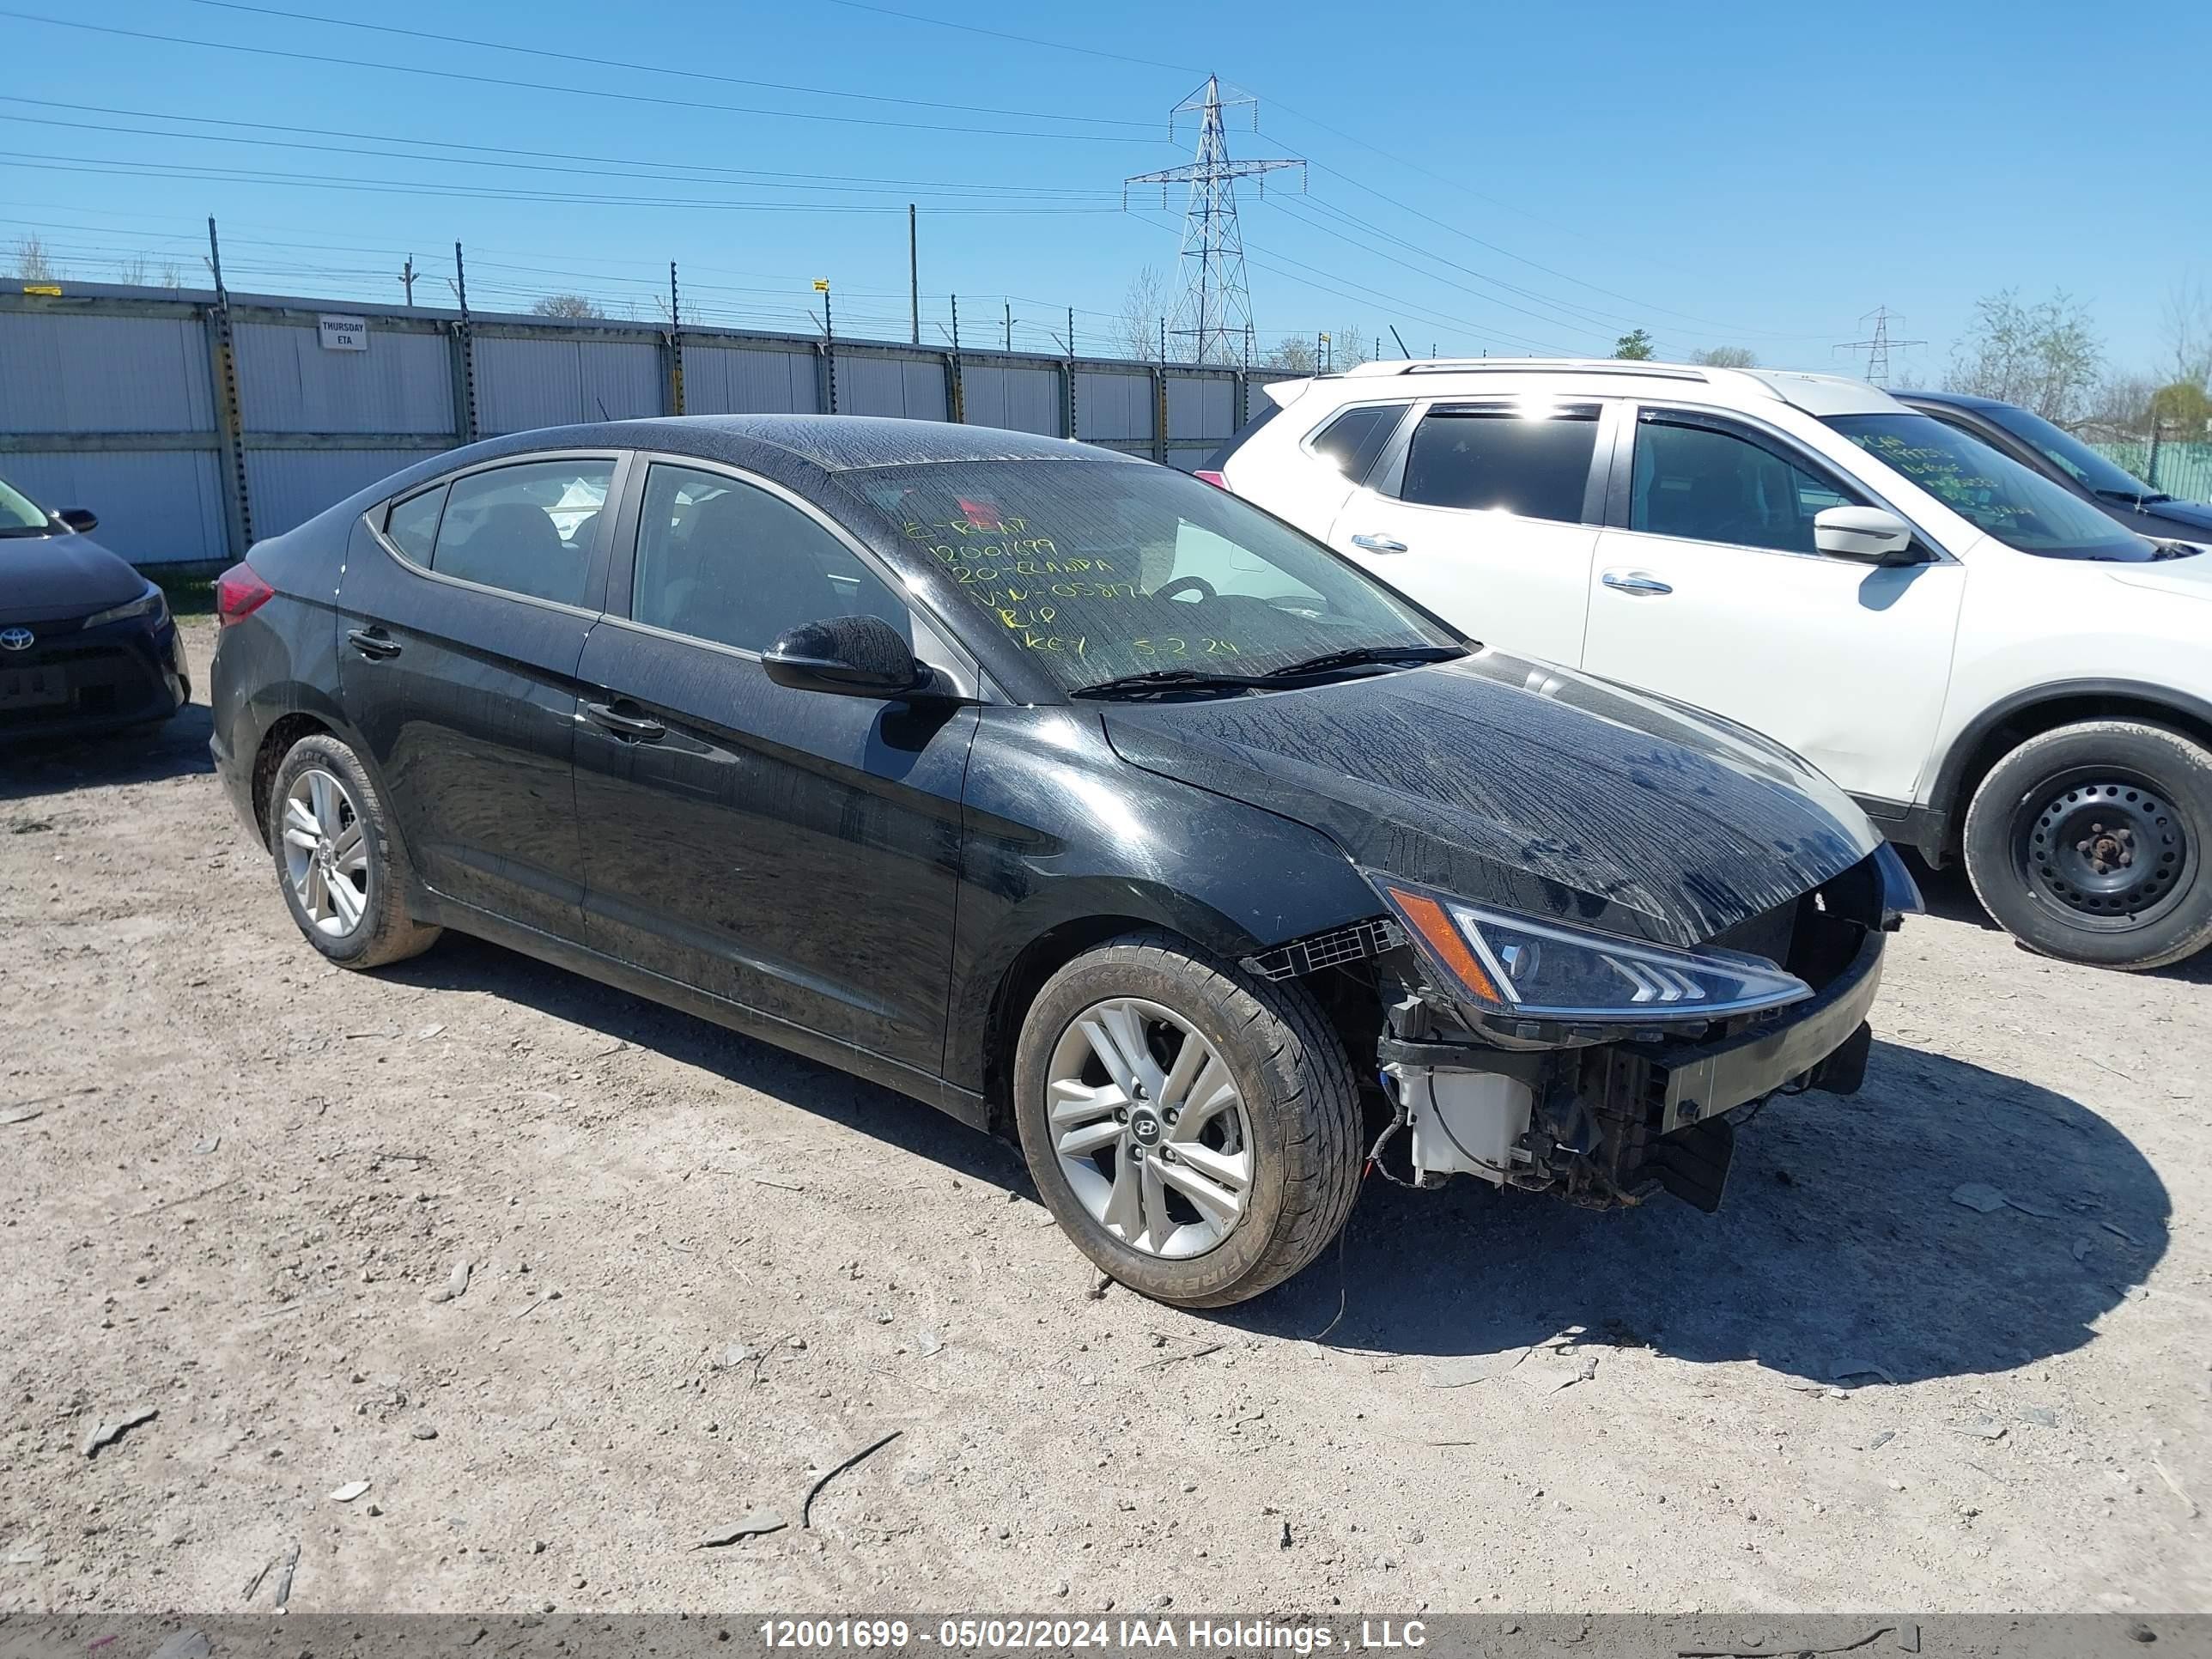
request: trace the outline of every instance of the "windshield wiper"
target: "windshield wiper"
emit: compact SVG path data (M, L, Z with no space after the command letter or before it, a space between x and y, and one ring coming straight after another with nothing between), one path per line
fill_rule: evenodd
M2169 494L2148 490L2133 491L2104 489L2100 489L2094 492L2102 498L2126 502L2140 507L2169 501L2175 499Z
M1329 672L1337 669L1375 664L1423 664L1457 659L1466 654L1465 648L1455 646L1399 645L1364 646L1338 650L1270 671L1265 678L1271 680L1297 678Z
M1071 697L1094 698L1127 697L1191 690L1237 690L1256 689L1277 689L1268 679L1257 677L1218 673L1186 667L1144 672L1115 678L1068 692Z

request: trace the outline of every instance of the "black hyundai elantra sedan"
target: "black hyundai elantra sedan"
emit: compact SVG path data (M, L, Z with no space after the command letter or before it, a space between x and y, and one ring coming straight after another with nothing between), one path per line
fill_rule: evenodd
M82 507L50 512L0 479L0 740L71 737L167 720L190 700L189 670L163 590L90 537L98 520Z
M453 926L830 1062L1020 1141L1042 1198L1079 1248L1116 1279L1185 1306L1234 1304L1297 1273L1335 1237L1370 1167L1431 1186L1456 1173L1606 1207L1670 1191L1709 1209L1719 1200L1738 1114L1775 1091L1858 1086L1887 932L1918 903L1908 876L1852 803L1784 750L1707 715L1480 647L1281 521L1195 478L1085 445L963 426L847 417L755 416L611 422L502 437L419 464L257 548L219 584L214 757L307 939L332 962L365 969L413 954Z

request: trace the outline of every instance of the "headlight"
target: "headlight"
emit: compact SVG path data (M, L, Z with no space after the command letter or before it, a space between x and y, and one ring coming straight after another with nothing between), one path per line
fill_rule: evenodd
M1404 883L1381 872L1363 871L1453 993L1477 1011L1504 1016L1568 1021L1645 1024L1670 1019L1702 1019L1780 1006L1812 995L1808 984L1762 957L1718 949L1679 951L1481 907Z
M167 597L158 586L149 581L144 592L134 599L88 617L82 625L87 628L141 617L150 617L156 627L167 617Z

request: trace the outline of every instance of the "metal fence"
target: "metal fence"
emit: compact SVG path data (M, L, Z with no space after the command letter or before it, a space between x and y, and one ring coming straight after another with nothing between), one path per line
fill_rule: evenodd
M2212 502L2212 442L2160 442L2154 448L2148 440L2136 441L2101 442L2090 446L2139 479L2154 485L2158 490L2187 501Z
M103 542L145 567L216 567L405 464L476 438L577 422L676 414L830 411L951 420L1080 439L1192 470L1244 422L1264 371L965 349L599 320L578 322L228 294L71 284L65 291L0 293L0 475L41 503L91 507Z

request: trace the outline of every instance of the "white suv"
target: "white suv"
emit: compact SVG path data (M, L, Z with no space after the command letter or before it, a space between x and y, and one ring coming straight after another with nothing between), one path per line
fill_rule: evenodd
M1789 745L1853 793L1879 826L1937 864L1961 853L1981 902L2014 935L2051 956L2130 969L2173 963L2212 940L2212 556L2185 544L2149 544L2019 464L1863 382L1841 377L1608 361L1391 362L1265 388L1273 405L1237 436L1204 475L1310 532L1486 644L1649 690L1736 720Z

